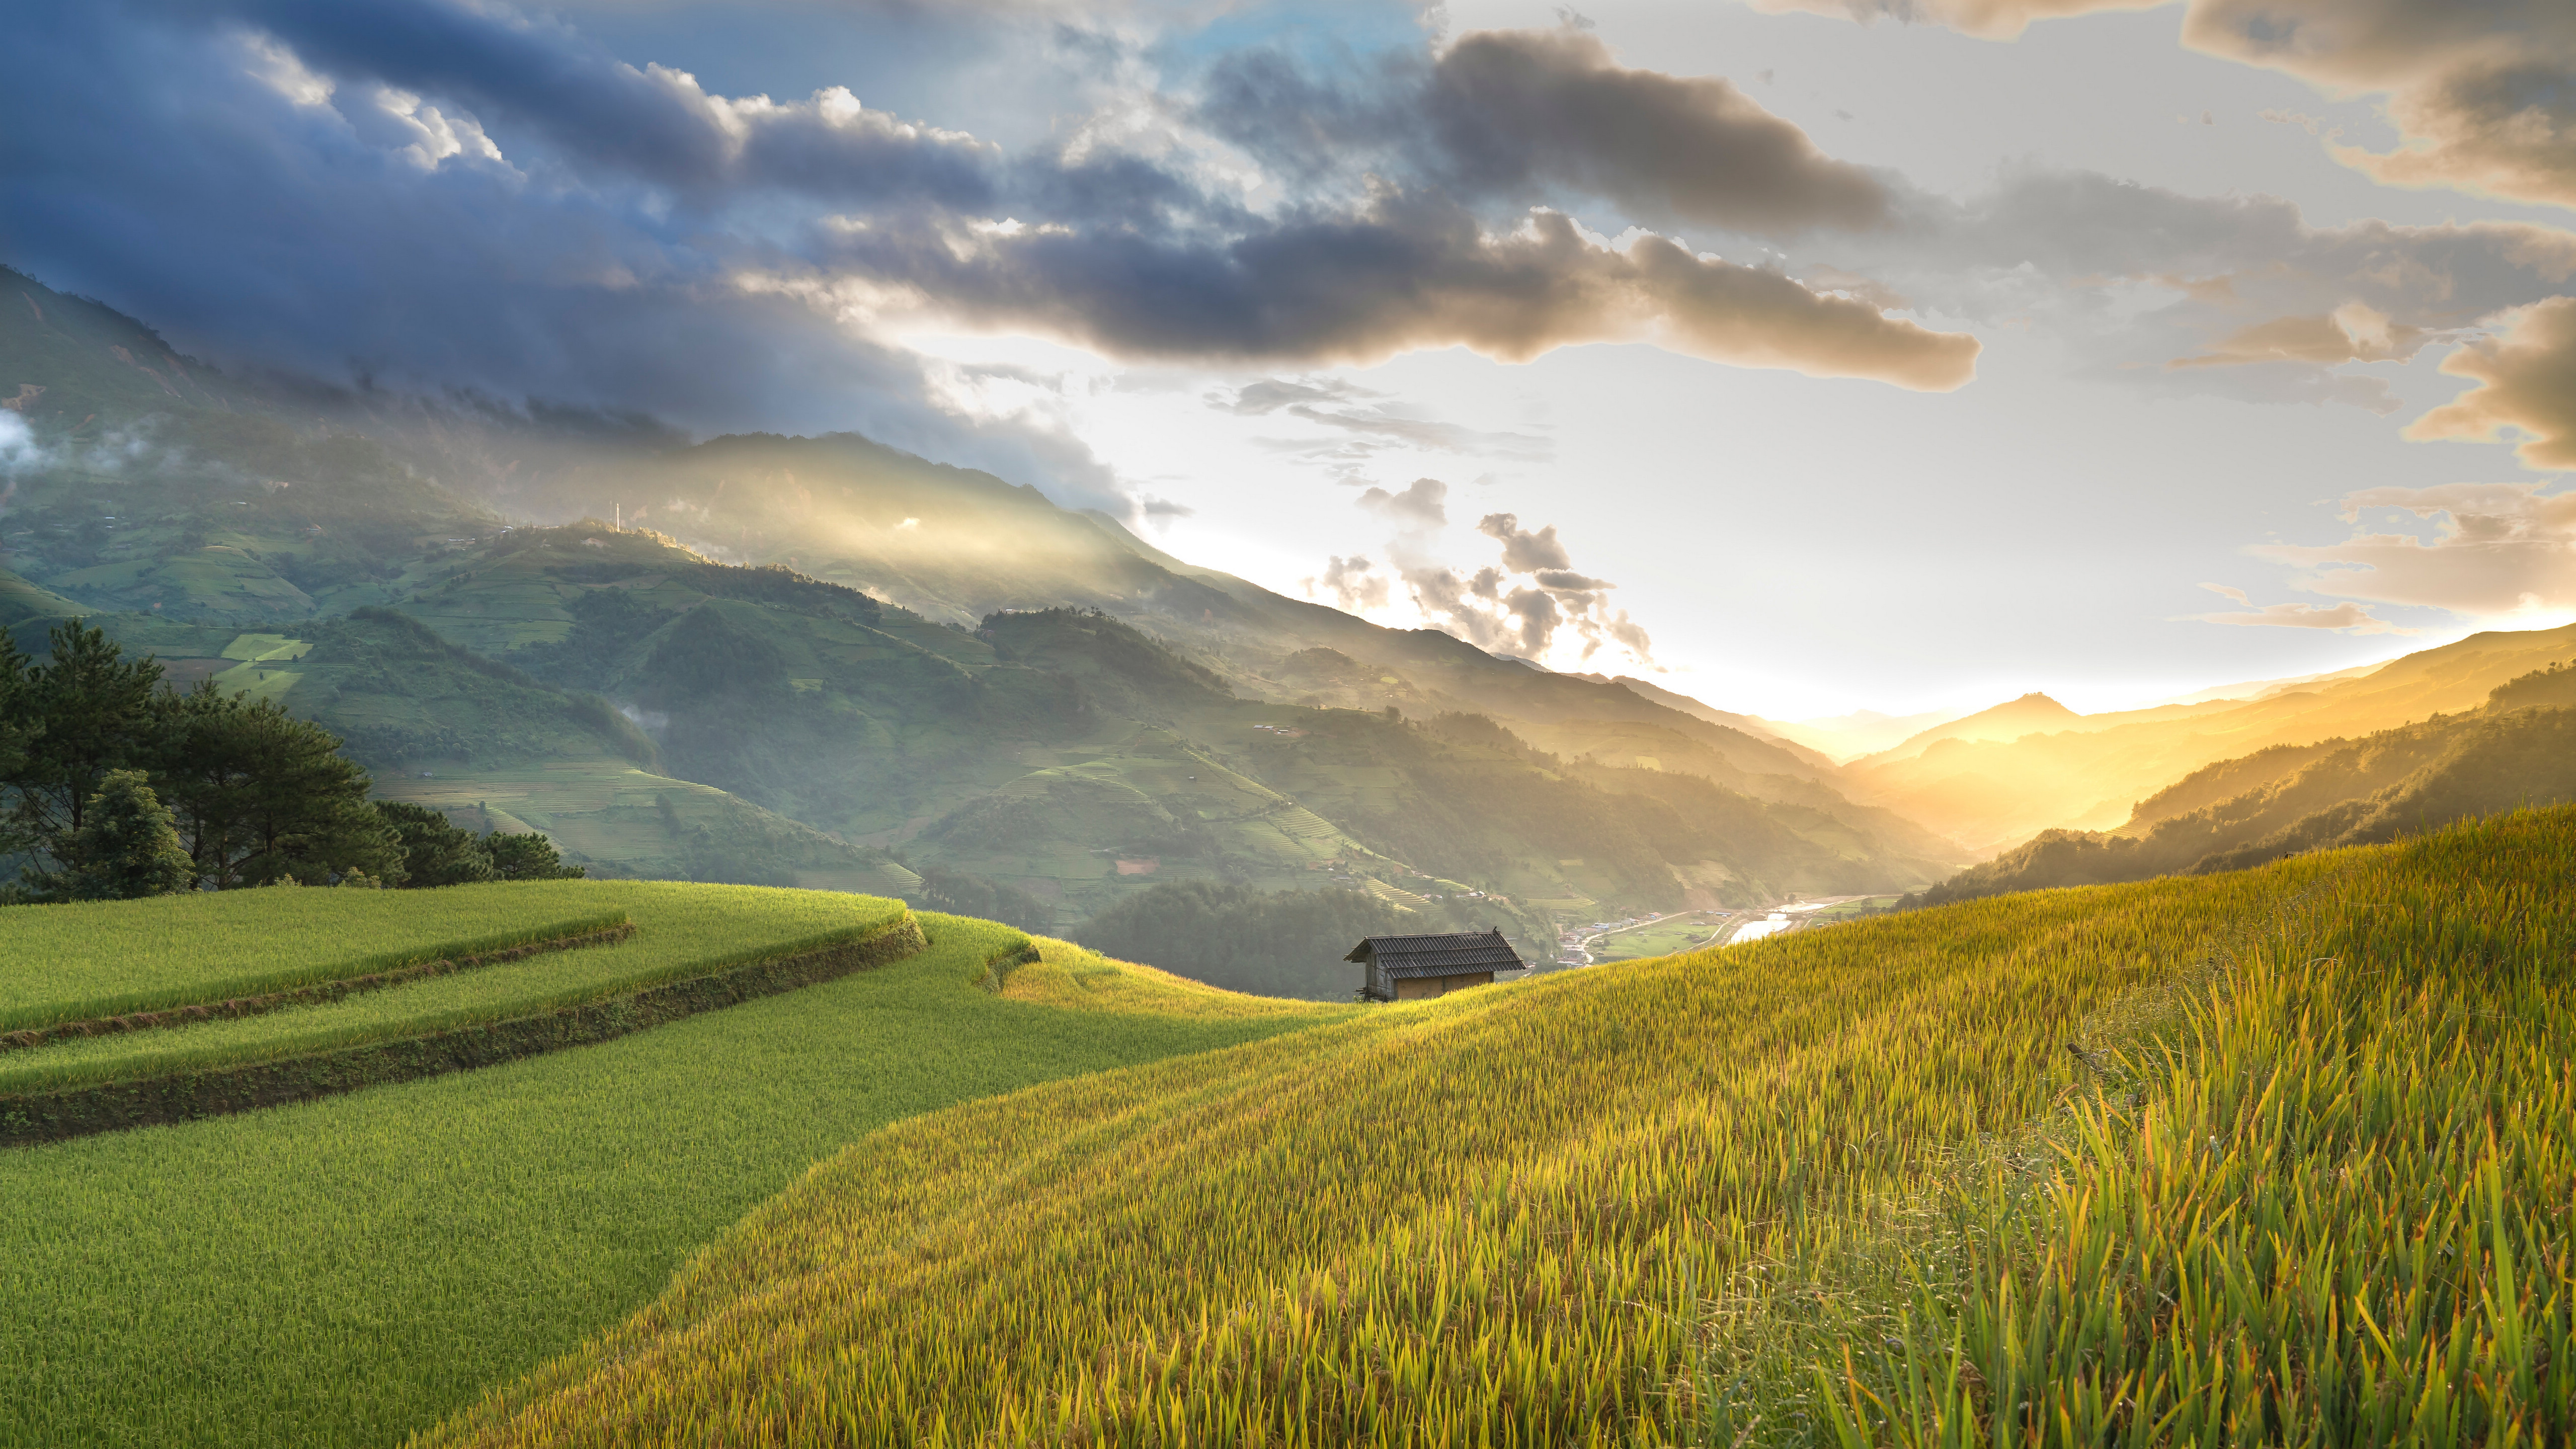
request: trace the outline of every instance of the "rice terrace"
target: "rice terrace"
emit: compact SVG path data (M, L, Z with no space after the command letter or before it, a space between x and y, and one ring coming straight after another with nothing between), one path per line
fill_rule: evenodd
M2567 0L471 0L0 2L0 1449L2576 1449L2576 5Z
M972 920L925 915L905 957L579 1048L254 1112L13 1149L5 1159L10 1442L313 1443L1382 1442L2550 1442L2576 1411L2567 1206L2576 1196L2569 948L2576 939L2576 812L2560 808L2226 876L1996 898L1777 940L1370 1010L1241 998ZM632 936L257 1017L79 1038L81 1057L0 1059L13 1123L72 1081L123 1082L454 1032L887 928L869 902L772 890L604 883L372 893L332 934L368 952L247 982L236 973L245 902L274 900L285 924L348 892L269 892L6 912L8 959L64 962L12 1019L304 982L617 920ZM173 907L215 908L205 971L171 955ZM547 967L465 997L450 983Z

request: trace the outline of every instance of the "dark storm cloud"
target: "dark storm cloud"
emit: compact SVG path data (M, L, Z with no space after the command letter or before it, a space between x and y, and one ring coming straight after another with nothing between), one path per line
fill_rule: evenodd
M436 109L352 80L315 102L305 80L276 75L276 42L247 32L160 21L157 12L106 4L37 10L16 19L0 65L0 221L0 248L47 284L99 296L168 330L182 345L219 358L401 389L651 413L695 431L858 429L893 445L1044 484L1069 501L1124 507L1108 471L1076 441L1020 426L959 418L930 403L915 359L860 336L793 294L735 286L733 272L782 255L766 239L675 216L646 188L609 176L587 183L568 161L504 129L501 158L468 146L444 156L403 143Z
M1462 196L1539 200L1560 187L1607 199L1646 224L1713 223L1741 233L1790 234L1821 228L1873 228L1892 219L1891 191L1874 173L1825 155L1799 128L1767 112L1724 79L1679 77L1618 66L1605 44L1582 30L1473 32L1432 59L1411 55L1380 59L1345 75L1319 75L1280 51L1261 51L1230 58L1213 69L1199 121L1260 158L1310 180L1345 171L1354 146L1400 172Z
M1581 342L1644 341L1710 361L1881 381L1914 390L1947 391L1972 381L1979 344L1969 335L1934 331L1845 296L1817 294L1779 272L1694 254L1660 237L1644 236L1617 250L1585 238L1568 216L1543 211L1498 234L1468 208L1440 196L1382 194L1357 211L1299 211L1228 236L1160 236L1116 228L1032 229L966 238L931 224L881 225L834 234L823 262L876 278L901 279L960 322L1051 333L1116 356L1182 360L1303 360L1366 363L1418 348L1458 345L1510 362Z
M681 70L629 64L558 21L462 0L107 0L17 14L0 60L0 248L47 282L101 295L211 354L401 389L652 413L697 431L860 429L896 445L1041 481L1084 502L1133 509L1098 461L1059 427L958 416L917 358L882 341L889 317L1048 334L1130 358L1353 361L1458 344L1509 360L1584 341L1644 341L1721 362L1943 390L1971 379L1978 343L1655 236L1607 246L1563 215L1451 192L1437 175L1247 208L1181 145L1147 156L1072 138L1017 153L865 107L842 89L791 101L717 96ZM1870 186L1728 91L1613 69L1586 41L1509 39L1451 49L1481 60L1456 105L1491 105L1507 90L1575 128L1563 152L1525 138L1531 176L1568 185L1660 186L1678 205L1709 203L1737 177L1752 216L1863 217ZM1313 419L1369 442L1477 451L1544 450L1542 441L1453 430L1385 408L1309 399ZM1732 147L1722 164L1665 146L1633 173L1598 170L1618 136L1668 124L1676 144ZM1491 157L1458 176L1499 176Z
M274 38L308 70L342 84L380 84L466 106L488 127L542 140L569 165L590 175L606 168L706 203L746 188L779 188L844 203L923 201L969 209L990 208L1005 190L1000 152L969 137L908 124L861 106L845 91L827 91L797 104L712 97L684 70L626 64L561 24L499 10L481 10L435 0L219 0L147 0L148 8L176 21L203 26L235 25Z

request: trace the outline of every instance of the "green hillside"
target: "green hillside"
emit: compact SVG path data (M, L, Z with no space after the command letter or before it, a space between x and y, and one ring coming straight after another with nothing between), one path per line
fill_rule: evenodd
M703 1245L818 1161L891 1121L1048 1080L1233 1045L1351 1011L1236 998L1050 945L1067 966L1065 1003L1012 999L978 987L993 959L1016 959L1027 938L990 923L926 916L931 948L901 962L587 1047L244 1115L0 1151L0 1363L0 1442L137 1446L391 1445L644 1306ZM787 894L662 885L668 908L698 897L718 935L723 912ZM148 915L160 902L0 913L0 928L65 909ZM237 897L264 902L380 893L270 890ZM398 948L361 930L343 938L352 951ZM419 894L491 898L491 887Z
M1589 911L1606 898L1667 907L1695 889L1736 900L1776 889L1824 890L1932 880L1939 866L1890 848L1889 837L1816 781L1760 776L1785 800L1767 804L1679 771L1591 788L1518 742L1490 750L1371 711L1257 702L1210 657L1192 657L1104 613L1054 608L992 614L965 631L784 569L717 565L656 534L590 525L525 530L450 557L402 609L453 638L559 685L633 702L672 774L705 782L851 841L895 847L916 867L941 866L1029 891L1069 924L1164 879L1224 879L1271 890L1364 880L1408 898L1416 875L1460 881L1541 909ZM1626 817L1686 804L1700 827L1662 826L1649 846ZM1531 926L1527 949L1545 954L1547 932Z
M854 438L734 437L678 448L646 429L617 434L275 383L245 384L173 356L141 324L11 275L26 304L0 328L0 373L36 385L39 458L0 513L0 608L23 645L75 610L167 661L171 678L271 698L341 734L383 793L465 815L470 826L539 829L593 872L907 891L931 867L1028 895L1065 927L1162 880L1214 879L1267 891L1348 884L1410 911L1437 893L1505 897L1529 954L1551 951L1549 915L1749 900L1779 891L1919 887L1962 862L1955 846L1886 811L1853 804L1814 754L1612 680L1539 671L1434 631L1392 631L1162 554L1105 516L1061 509L1035 491ZM1406 723L1482 715L1518 737L1498 751L1381 720L1390 705Z
M2161 874L2234 870L2299 851L2384 842L2461 818L2576 799L2576 666L2561 664L2496 686L2484 709L2367 735L2271 749L2204 768L2140 803L2130 822L2115 832L2052 831L1921 892L1915 904L1937 904L2007 891L2144 879Z
M559 922L544 938L579 949L494 951L541 935L455 946L457 956L485 955L469 968L387 980L372 991L291 1004L288 1009L194 1020L181 1013L153 1029L69 1036L0 1053L0 1113L32 1118L39 1134L50 1116L80 1109L46 1097L70 1088L197 1077L254 1064L309 1061L348 1047L415 1040L554 1013L760 962L789 960L883 937L907 921L901 902L850 894L662 883L577 880L465 886L418 892L384 892L344 917L343 941L399 938L404 924L432 913L450 919L453 940L501 904ZM131 957L68 965L52 934L85 935L143 915L153 922L165 973L204 971L186 933L171 928L190 919L264 914L285 930L307 912L239 903L232 891L85 907L66 919L47 907L0 913L0 938L15 946L13 958L52 960L50 998L89 1002L96 1017L131 1008L94 1006L115 988L148 1005L198 1005L232 992L144 995L125 982L137 964ZM337 972L272 973L256 984L232 983L238 995L381 968L352 962Z
M1996 899L1375 1010L1207 1057L1077 1078L887 1127L811 1171L692 1261L651 1307L444 1424L429 1444L1237 1443L1388 1444L2544 1443L2576 1431L2576 1274L2556 1214L2576 1193L2576 1108L2558 1044L2576 1025L2567 958L2576 809L2492 819L2394 847L2313 855L2252 872Z
M1833 766L1799 746L1649 696L1661 693L1602 678L1548 672L1489 654L1437 630L1391 630L1164 555L1103 515L1059 509L1034 491L976 472L931 464L852 435L813 439L730 437L655 458L512 480L509 505L542 515L602 517L617 513L696 546L842 583L942 622L969 626L996 612L1066 607L1101 610L1221 673L1241 695L1280 704L1489 715L1565 754L1638 754L1622 728L1654 730L1671 766L1757 796L1831 805L1879 854L1956 861L1956 847L1887 813L1854 806L1840 794Z

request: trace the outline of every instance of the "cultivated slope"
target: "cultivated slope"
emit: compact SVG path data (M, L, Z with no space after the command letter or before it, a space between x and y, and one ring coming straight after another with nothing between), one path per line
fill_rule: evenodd
M247 1114L0 1152L0 1443L150 1449L382 1449L605 1330L650 1301L702 1246L812 1165L891 1121L1061 1077L1216 1049L1348 1013L1351 1008L1237 998L1049 943L1064 1002L1045 1006L978 987L1030 944L1022 933L985 922L925 914L931 948L907 960L578 1049ZM612 885L681 903L693 896L716 907L790 893ZM378 896L379 892L242 891L227 909L285 897ZM404 943L358 930L339 938L354 951L397 951ZM346 915L384 904L343 901ZM400 896L453 897L469 887Z
M2196 1442L2233 1424L2300 1424L2324 1442L2546 1439L2576 1429L2569 1251L2551 1213L2576 1193L2576 1086L2553 1044L2576 1026L2568 960L2576 810L2521 815L2394 848L2314 856L2248 873L1979 902L1700 955L1554 976L1391 1009L1212 1056L1063 1083L891 1127L820 1167L693 1262L648 1311L431 1435L435 1445L1144 1443L1419 1444L1986 1442ZM2170 1051L2121 1056L2159 1030Z

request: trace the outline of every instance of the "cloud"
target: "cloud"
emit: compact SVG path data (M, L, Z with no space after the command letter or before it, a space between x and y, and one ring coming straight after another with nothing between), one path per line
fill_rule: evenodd
M1299 381L1264 379L1242 387L1230 400L1222 392L1208 397L1209 406L1240 415L1264 416L1282 414L1329 427L1367 439L1357 446L1362 457L1382 446L1407 447L1477 456L1542 462L1553 457L1553 445L1547 438L1525 433L1482 431L1419 416L1403 405L1386 401L1385 394L1334 379ZM1336 457L1347 455L1343 447L1327 449Z
M2422 631L2402 628L2372 615L2364 605L2348 602L2327 606L2291 602L2264 606L2251 612L2202 614L2188 617L2197 621L2244 626L2266 626L2329 629L2360 635L2387 633L2411 635Z
M49 466L50 452L35 440L32 430L15 409L0 411L0 480L13 479L19 474Z
M1158 530L1167 530L1172 519L1195 515L1196 510L1188 505L1147 494L1138 494L1135 500L1135 511L1141 519Z
M1534 533L1521 529L1516 514L1496 513L1482 517L1477 526L1479 531L1503 544L1505 566L1513 572L1535 573L1541 570L1562 570L1570 567L1570 558L1553 524Z
M1644 342L1718 362L1943 390L1971 380L1978 343L1649 233L1601 239L1560 213L1501 203L1446 162L1373 182L1357 163L1255 209L1203 138L1086 122L1019 151L870 107L840 87L796 99L719 95L681 69L628 63L561 20L460 0L103 0L17 17L0 62L0 131L52 139L0 155L0 202L20 264L154 320L203 353L390 389L652 414L694 431L859 429L898 447L1029 479L1068 501L1129 510L1127 492L1048 407L970 408L955 372L893 341L910 322L1031 333L1125 359L1355 363L1458 344L1513 362L1582 342ZM1832 219L1877 183L1808 149L1785 124L1716 89L1618 69L1587 43L1543 38L1452 46L1469 103L1533 85L1594 140L1533 154L1532 186L1571 186L1562 173L1625 126L1669 119L1684 140L1724 145L1747 185L1747 217ZM1544 438L1458 428L1381 403L1307 399L1302 418L1361 444L1544 458ZM1671 149L1600 184L1661 187L1682 206L1717 177L1717 157Z
M2257 402L2345 402L2386 413L2399 405L2383 379L2349 369L2355 364L2398 362L2470 334L2500 312L2562 294L2576 278L2576 234L2521 222L2400 226L2374 221L2315 228L2293 203L2269 196L2198 197L2081 171L2010 172L1993 190L1957 202L1918 198L1900 237L1855 239L1850 259L1924 307L1977 326L2046 324L2068 344L2084 377L2168 393L2211 393Z
M2113 10L2155 9L2169 0L1751 0L1755 9L1776 13L1795 11L1843 17L1867 23L1883 19L1909 24L1936 24L1988 40L2016 39L2033 21Z
M1321 578L1304 579L1301 586L1310 597L1322 593L1331 597L1338 607L1350 613L1384 608L1390 600L1390 580L1376 572L1373 563L1368 558L1332 556Z
M1516 514L1496 513L1480 519L1477 530L1502 546L1502 567L1485 566L1468 576L1445 564L1416 563L1401 572L1417 611L1430 621L1483 648L1535 659L1548 655L1570 631L1584 660L1606 647L1618 646L1643 665L1653 665L1651 636L1624 611L1610 611L1600 596L1615 584L1571 570L1567 549L1553 524L1534 531L1522 528ZM1514 575L1527 577L1526 584L1514 584Z
M2471 5L2435 0L2193 0L2184 23L2185 44L2209 53L2287 73L2333 93L2385 93L2387 116L2401 132L2398 144L2386 152L2335 144L2333 154L2387 184L2447 187L2534 202L2576 206L2576 12L2561 0L2497 0Z
M2362 302L2353 302L2325 315L2277 318L2237 330L2201 355L2173 360L2171 367L2222 366L2277 361L2307 362L2327 367L2347 362L2397 360L2411 355L2430 334L2426 329L2392 322L2388 316Z
M1885 226L1894 214L1891 188L1868 170L1828 157L1797 127L1772 115L1723 79L1681 77L1619 66L1602 41L1580 29L1471 32L1434 57L1407 55L1379 59L1337 74L1318 74L1279 49L1230 56L1211 68L1198 122L1266 163L1311 180L1348 173L1357 152L1371 171L1427 183L1464 199L1531 202L1560 187L1606 199L1649 224L1711 223L1739 232L1770 234Z
M2181 35L2190 49L2289 74L2333 95L2384 94L2386 115L2401 135L2386 152L2327 138L2335 157L2387 184L2444 187L2532 202L2576 207L2576 8L2560 0L2490 0L2474 4L2440 0L2189 0ZM1754 0L1758 8L1940 24L1989 39L2012 39L2034 20L2104 11L2151 8L2157 0Z
M1679 77L1616 66L1605 44L1580 30L1484 32L1464 36L1435 62L1422 107L1444 150L1448 177L1477 192L1511 194L1548 181L1607 198L1640 217L1716 223L1741 232L1792 233L1817 227L1862 228L1886 225L1892 212L1889 190L1867 170L1826 156L1799 128L1770 114L1723 79Z
M2473 379L2478 384L2451 402L2429 411L2406 429L2408 438L2502 441L2515 431L2526 436L2515 450L2520 461L2536 469L2576 468L2576 300L2560 296L2511 313L2503 335L2469 343L2442 361L2442 372Z
M1421 531L1440 528L1446 525L1445 499L1448 485L1439 480L1425 477L1416 480L1400 493L1391 493L1381 487L1370 487L1356 500L1359 506L1378 513L1405 529Z
M2435 535L2429 542L2409 532L2359 532L2340 542L2318 546L2266 544L2248 550L2253 555L2310 571L2299 587L2331 596L2442 609L2473 620L2509 620L2576 608L2576 492L2544 494L2535 483L2459 483L2426 488L2382 487L2355 492L2341 500L2344 519L2358 524L2370 510L2392 510L2435 521Z
M1490 230L1454 199L1382 187L1360 208L1246 222L1234 236L1156 235L1137 228L1027 229L965 237L916 219L848 230L835 236L816 268L900 285L921 313L959 325L1050 335L1113 357L1170 361L1373 363L1404 352L1456 345L1511 363L1580 343L1641 341L1717 363L1886 382L1909 390L1948 391L1972 381L1980 344L1970 335L1934 331L1847 296L1815 293L1779 272L1694 253L1659 235L1632 235L1616 246L1586 236L1567 215L1540 209L1507 230Z
M1616 587L1605 581L1596 579L1565 569L1540 569L1533 575L1538 584L1549 591L1560 593L1586 593Z
M465 146L423 168L417 131L368 129L381 83L300 59L284 41L226 24L170 23L164 9L105 1L13 16L9 46L0 48L0 133L48 136L46 145L0 148L0 201L13 261L54 286L102 297L165 330L182 348L236 365L279 369L496 415L645 412L692 432L860 430L894 447L1030 481L1063 501L1126 511L1125 490L1080 440L1014 418L958 416L935 397L921 358L862 334L807 297L738 285L744 260L778 254L751 218L679 202L673 191L553 148L548 131L483 117L501 159ZM434 107L460 138L471 115L448 96L422 96L413 118ZM322 24L340 7L362 21L370 6L310 7ZM420 7L390 9L397 32ZM498 10L474 23L510 28ZM541 42L561 32L530 23Z
M1208 405L1241 415L1256 416L1269 414L1284 407L1332 404L1384 398L1384 393L1333 379L1298 381L1272 378L1259 380L1240 388L1230 400L1219 394L1209 396Z

